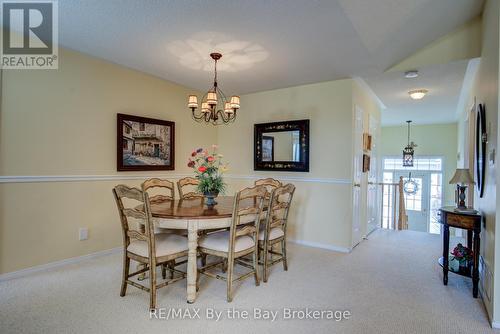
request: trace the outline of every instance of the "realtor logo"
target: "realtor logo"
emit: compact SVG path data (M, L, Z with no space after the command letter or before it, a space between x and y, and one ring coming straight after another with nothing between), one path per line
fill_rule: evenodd
M2 41L2 54L1 67L7 69L58 69L58 51L57 44L58 40L57 9L57 1L46 1L2 1L2 24L3 28Z

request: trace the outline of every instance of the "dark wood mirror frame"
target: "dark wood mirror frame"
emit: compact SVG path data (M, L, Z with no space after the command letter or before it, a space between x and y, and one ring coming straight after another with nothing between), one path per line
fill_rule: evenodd
M255 124L254 127L254 170L261 171L286 171L309 172L309 120L295 120L291 121L283 121L279 122ZM283 132L286 131L299 131L300 151L300 161L262 161L262 140L263 134L271 132Z
M485 108L484 104L479 104L478 107L476 119L476 138L475 142L476 168L476 184L477 188L480 198L482 198L484 193L485 170L486 166L486 148L487 138L485 112Z

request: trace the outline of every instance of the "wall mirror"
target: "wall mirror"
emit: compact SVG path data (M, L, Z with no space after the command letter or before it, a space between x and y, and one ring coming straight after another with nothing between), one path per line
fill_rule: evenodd
M287 121L268 123L255 124L254 129L254 170L296 171L305 172L309 172L309 120L296 120L292 121Z
M484 104L479 104L476 119L476 138L475 142L476 164L476 184L479 195L482 199L484 192L484 188L486 160L486 154L487 134L486 129L485 108Z

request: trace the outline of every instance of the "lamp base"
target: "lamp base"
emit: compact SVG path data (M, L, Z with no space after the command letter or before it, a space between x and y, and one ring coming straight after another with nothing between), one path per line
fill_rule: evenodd
M468 186L464 185L457 184L457 209L461 209L462 210L467 209L467 207L465 201L466 197L465 192Z

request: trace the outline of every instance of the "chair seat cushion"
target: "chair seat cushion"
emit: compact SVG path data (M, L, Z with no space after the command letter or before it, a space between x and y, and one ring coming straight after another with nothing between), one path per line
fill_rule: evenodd
M155 239L156 257L160 257L170 255L188 250L188 245L187 238L181 235L173 234L162 233L155 235ZM127 248L127 251L143 257L149 257L148 252L148 243L145 241L133 240Z
M229 246L230 231L223 231L221 232L212 233L201 237L198 243L200 247L223 252L228 252ZM252 238L248 236L240 236L235 239L235 252L238 252L254 247L255 244Z
M273 229L272 227L269 233L269 240L272 240L283 236L284 235L284 231L279 227L274 227ZM259 240L264 240L265 230L266 229L261 229L259 232Z

